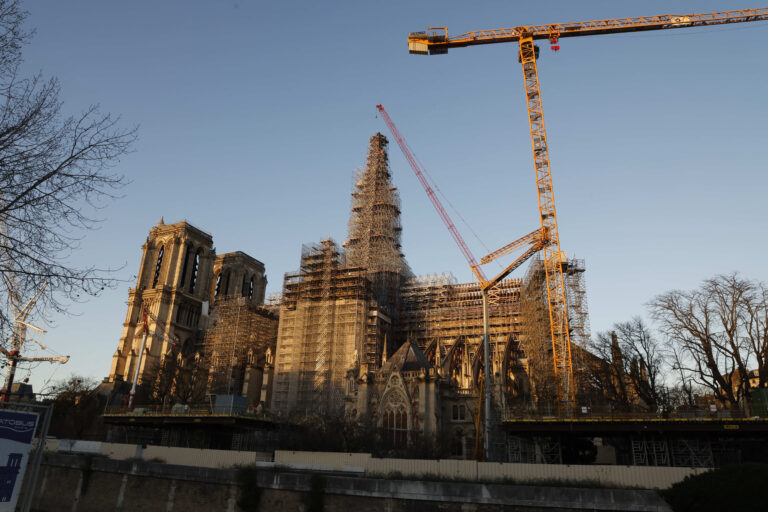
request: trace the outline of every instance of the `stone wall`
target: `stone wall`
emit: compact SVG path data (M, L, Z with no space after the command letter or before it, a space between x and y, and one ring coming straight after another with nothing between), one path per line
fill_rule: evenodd
M346 475L339 473L324 473L318 478L318 473L277 470L256 471L255 482L261 493L258 510L307 510L314 476L316 494L319 482L325 510L337 512L362 512L384 510L395 512L409 512L414 510L499 512L507 510L524 511L609 511L613 510L668 511L668 507L654 491L640 490L582 489L577 488L381 479ZM73 512L134 511L187 512L217 510L232 512L239 510L236 503L238 498L237 470L189 467L125 460L114 460L103 457L46 453L33 502L33 510L41 512L68 510Z

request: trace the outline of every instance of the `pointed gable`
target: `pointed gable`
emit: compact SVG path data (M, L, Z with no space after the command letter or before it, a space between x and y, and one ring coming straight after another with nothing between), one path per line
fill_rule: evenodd
M432 366L428 359L417 345L411 341L406 341L387 361L382 368L382 372L388 373L394 371L402 372L405 371L415 371L421 369L429 370Z

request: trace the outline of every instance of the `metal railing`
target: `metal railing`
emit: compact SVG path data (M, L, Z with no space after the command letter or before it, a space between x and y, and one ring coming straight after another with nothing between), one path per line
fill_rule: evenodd
M107 406L104 411L104 416L140 416L144 417L159 416L195 417L204 416L234 416L271 421L272 417L260 411L256 411L248 409L240 408L231 405L219 406L211 406L207 405L180 406L178 405L171 406L155 405L139 405L131 409L126 406Z
M649 411L637 410L627 410L609 406L589 407L583 406L575 407L566 412L563 407L559 412L555 406L544 406L534 410L517 410L513 409L505 410L502 416L504 421L615 421L619 420L628 421L684 421L688 420L705 421L719 421L731 419L763 421L768 422L768 418L761 418L740 409L688 409Z

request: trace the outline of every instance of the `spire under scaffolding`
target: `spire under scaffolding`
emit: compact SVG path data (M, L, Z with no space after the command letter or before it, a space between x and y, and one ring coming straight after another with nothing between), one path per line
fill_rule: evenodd
M348 239L345 244L347 260L350 265L365 268L369 273L390 272L410 274L401 249L400 201L396 187L392 186L387 153L388 140L381 133L377 133L370 138L366 168L356 176L352 197L352 209L348 229Z

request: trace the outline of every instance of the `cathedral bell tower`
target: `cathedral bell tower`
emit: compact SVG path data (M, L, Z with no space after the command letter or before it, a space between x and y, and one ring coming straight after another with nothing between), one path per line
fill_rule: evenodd
M121 338L113 359L108 381L132 381L138 360L143 334L142 308L146 307L150 314L148 318L149 335L139 371L138 383L146 385L152 381L163 358L189 343L194 343L206 325L211 292L214 260L216 256L212 236L184 222L165 225L162 219L150 232L143 249L143 254L135 288L129 290L128 308ZM174 346L176 338L181 343L179 347Z

